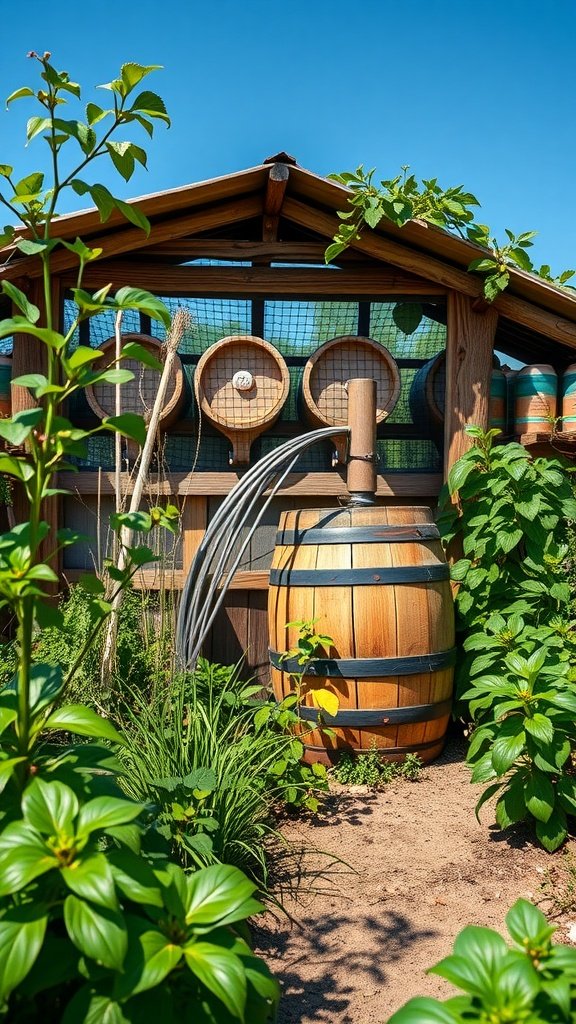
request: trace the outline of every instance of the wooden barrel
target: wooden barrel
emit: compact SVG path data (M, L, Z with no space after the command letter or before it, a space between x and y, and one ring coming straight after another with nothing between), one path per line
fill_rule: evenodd
M552 434L557 410L557 375L553 367L547 364L534 364L523 368L518 372L515 382L515 434L520 435L531 433Z
M246 335L235 335L220 339L204 352L197 365L194 380L196 398L201 412L232 444L231 465L246 464L250 461L250 451L253 441L276 421L289 394L290 378L288 367L281 353L270 343L258 337Z
M138 414L149 420L153 407L161 377L161 371L143 365L135 359L127 358L122 360L120 367L132 371L134 379L121 387L121 408L123 413L129 412ZM176 422L182 413L186 398L183 369L180 358L176 356L168 386L165 403L161 411L159 424L161 429L165 430ZM116 386L105 382L101 382L86 388L86 398L94 413L101 419L115 415L116 401ZM136 333L122 333L122 343L135 342L154 355L157 360L162 361L163 346L161 341L148 335ZM114 361L116 345L115 338L111 337L100 346L102 353L102 360L95 364L96 370Z
M11 414L11 389L12 361L11 357L0 355L0 417L9 417Z
M298 622L316 619L316 630L333 638L333 648L304 667L302 685L305 696L299 713L306 724L318 722L318 712L313 705L311 690L321 687L333 691L340 700L336 716L322 715L333 736L316 729L303 735L307 761L333 762L342 751L376 749L385 759L400 760L408 753L417 753L426 763L441 754L450 714L454 667L454 616L448 566L430 508L421 507L379 507L285 511L280 520L270 577L268 612L273 688L278 701L294 689L294 673L302 671L293 657L282 660L281 655L294 649L299 636Z
M576 364L572 364L568 366L563 375L562 382L562 427L563 431L576 431Z
M416 426L425 433L429 434L437 440L442 437L445 417L446 355L443 351L419 368L413 379L409 396L409 402L412 418ZM506 428L506 378L503 372L498 369L498 359L494 356L494 368L492 372L490 395L490 426L503 432Z
M490 428L497 429L500 433L504 433L506 429L507 389L507 384L506 375L501 370L493 369L492 373L490 389L489 420Z

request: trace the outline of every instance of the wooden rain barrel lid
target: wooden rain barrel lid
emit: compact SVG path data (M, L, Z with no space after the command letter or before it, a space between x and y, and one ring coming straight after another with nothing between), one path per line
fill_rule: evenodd
M275 347L262 338L246 335L233 335L217 341L203 354L198 363L194 379L196 397L201 413L222 433L229 439L233 447L231 465L249 463L251 443L277 419L288 396L290 383L289 371L284 359Z
M346 384L351 378L370 378L377 381L376 418L379 424L386 419L396 405L400 392L400 377L397 365L392 355L383 345L367 337L344 335L327 341L310 356L304 368L302 383L302 394L307 416L312 425L321 427L346 425L348 421L348 399ZM345 457L346 441L335 438L334 443L342 462Z
M441 753L450 716L455 656L454 612L448 565L430 508L373 506L369 508L317 509L284 512L280 519L271 571L268 604L271 673L275 697L280 701L295 688L290 672L301 672L303 668L280 656L297 646L299 622L315 619L318 631L333 637L333 648L307 665L302 679L304 699L300 712L305 727L319 720L310 692L316 687L328 688L338 695L340 706L335 717L323 716L333 734L327 735L318 729L301 734L308 761L334 762L343 751L375 749L385 758L399 759L412 752L429 762Z
M520 435L534 433L553 434L557 410L557 401L558 379L554 367L548 364L532 364L521 369L515 379L515 434Z
M143 416L146 421L150 418L161 375L161 371L143 365L135 359L126 358L120 363L121 368L130 369L134 374L134 379L121 386L122 412L131 412ZM182 412L185 402L184 375L180 358L176 355L171 376L168 385L165 403L160 415L160 427L164 430L175 423ZM106 383L98 383L86 389L86 397L91 408L98 418L103 419L115 415L115 385ZM122 343L135 342L153 354L158 360L162 362L163 342L153 337L138 333L122 333ZM102 360L95 364L96 368L109 364L114 360L116 344L115 337L110 337L100 346L102 353Z

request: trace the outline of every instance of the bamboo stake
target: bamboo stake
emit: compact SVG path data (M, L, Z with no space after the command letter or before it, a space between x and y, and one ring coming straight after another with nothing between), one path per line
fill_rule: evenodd
M147 434L140 461L129 508L131 513L139 510L147 479L160 419L179 343L189 325L190 316L187 310L181 307L175 314L166 340L164 365L158 389L147 428ZM111 613L108 621L101 668L101 680L105 689L109 686L115 657L119 612L123 598L123 591L120 591L113 600ZM133 539L133 531L127 527L122 527L120 534L120 548L116 564L120 570L124 570L127 563L127 549L131 546Z

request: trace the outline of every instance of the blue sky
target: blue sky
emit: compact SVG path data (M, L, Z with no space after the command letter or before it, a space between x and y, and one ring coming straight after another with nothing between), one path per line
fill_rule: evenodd
M54 63L85 85L85 99L95 99L91 85L113 78L123 60L162 64L165 68L148 81L163 97L174 122L169 132L159 126L150 147L149 172L140 171L128 184L99 169L96 177L126 197L169 188L251 166L279 150L291 152L301 165L322 174L363 164L377 167L383 177L391 177L406 163L419 176L437 176L443 185L463 184L482 201L481 218L502 236L504 228L539 231L533 254L537 261L551 263L554 271L576 266L576 151L574 110L576 93L576 5L573 0L475 0L415 0L404 4L385 0L290 0L282 5L260 0L143 0L89 5L73 0L26 0L26 19L19 17L12 3L0 0L3 29L0 96L24 84L35 84L36 66L25 58L27 50L51 50ZM0 111L0 161L14 164L25 173L45 159L40 139L23 150L24 121L33 111L29 100ZM68 208L81 204L72 196Z

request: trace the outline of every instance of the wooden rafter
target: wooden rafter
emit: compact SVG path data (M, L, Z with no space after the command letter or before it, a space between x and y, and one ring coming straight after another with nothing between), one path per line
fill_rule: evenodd
M326 244L321 242L254 241L239 239L216 239L192 237L156 244L141 250L139 255L170 259L175 262L191 260L195 258L209 258L238 261L255 259L274 262L323 263ZM355 263L367 261L361 253L348 249L337 262Z
M263 240L268 242L277 240L280 215L290 173L290 168L288 164L279 162L271 164L268 177L264 202L263 223Z

